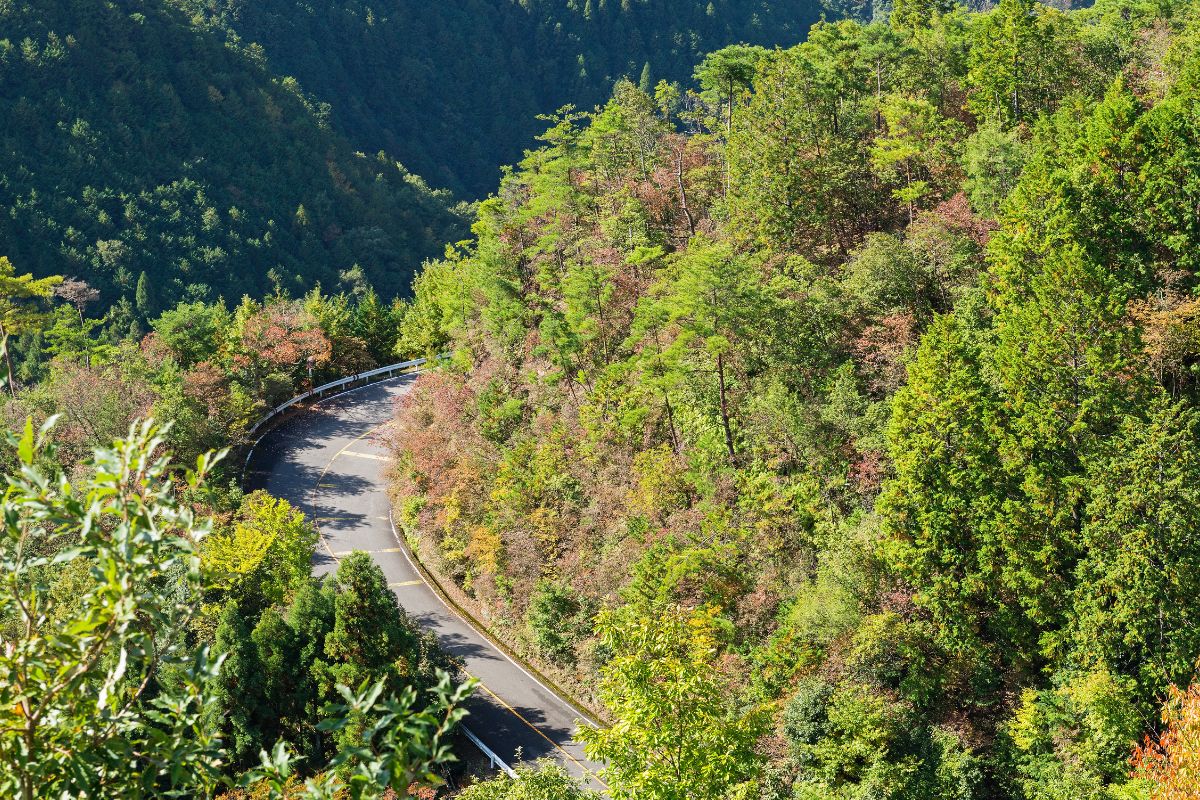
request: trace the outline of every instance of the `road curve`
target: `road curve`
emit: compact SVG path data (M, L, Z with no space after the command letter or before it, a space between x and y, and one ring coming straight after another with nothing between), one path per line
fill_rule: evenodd
M508 764L550 758L595 790L605 788L597 777L599 765L588 760L573 735L581 714L510 658L445 604L441 597L425 582L393 526L384 475L389 457L384 447L372 435L393 417L395 401L409 391L416 375L405 375L331 397L281 423L262 438L248 460L247 487L263 489L303 510L318 525L322 541L314 568L319 575L333 571L339 558L357 550L369 552L382 569L403 607L418 623L436 634L445 649L463 659L466 672L482 682L470 704L467 727Z

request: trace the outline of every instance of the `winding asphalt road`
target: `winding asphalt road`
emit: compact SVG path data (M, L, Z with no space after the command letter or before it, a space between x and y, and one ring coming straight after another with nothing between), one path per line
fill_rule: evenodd
M249 489L263 489L301 509L319 526L322 542L314 568L319 575L334 571L338 559L357 550L370 553L382 569L403 607L419 624L435 632L444 648L462 659L467 673L482 682L471 702L466 726L507 764L549 758L595 789L605 789L597 776L600 766L588 760L573 735L582 715L513 660L445 604L421 576L393 525L384 474L390 457L373 435L393 418L395 401L409 391L416 375L405 375L334 396L287 420L264 436L250 455L247 478Z

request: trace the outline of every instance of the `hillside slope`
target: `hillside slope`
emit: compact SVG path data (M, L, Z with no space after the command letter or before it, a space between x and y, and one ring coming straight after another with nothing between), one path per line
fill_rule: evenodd
M384 147L434 183L479 197L496 188L499 165L515 162L541 127L536 118L568 103L587 109L604 99L622 75L638 81L648 67L650 80L686 81L705 52L739 41L767 45L797 43L823 10L819 0L711 0L456 0L449 2L330 0L179 0L182 4L220 23L234 40L261 44L274 71L297 77L304 89L331 106L331 119L354 141L369 152Z
M402 334L411 352L453 352L446 368L424 375L400 407L393 431L395 518L426 564L454 582L492 630L586 700L604 705L612 728L581 734L615 797L804 800L1110 800L1174 796L1130 779L1135 744L1156 735L1160 700L1194 681L1200 649L1200 514L1200 284L1195 210L1200 194L1200 18L1194 3L1170 8L1111 0L1069 14L1029 0L1006 0L984 14L899 2L891 24L819 24L799 47L760 55L752 86L686 136L672 124L682 112L624 83L598 113L560 120L478 212L475 242L423 271Z
M416 266L462 232L461 218L447 206L447 195L435 193L388 156L362 156L330 129L320 110L309 104L292 81L274 79L252 49L238 51L165 0L134 3L87 0L18 0L0 5L0 185L0 240L19 271L83 276L102 290L105 304L125 298L145 317L183 297L205 299L267 293L277 285L294 293L319 281L328 289L359 284L363 276L387 295L406 291Z

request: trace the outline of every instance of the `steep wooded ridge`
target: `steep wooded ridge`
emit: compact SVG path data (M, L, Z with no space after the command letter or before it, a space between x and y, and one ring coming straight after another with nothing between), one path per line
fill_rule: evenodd
M5 253L26 272L83 276L101 291L105 306L124 302L144 320L182 299L235 301L244 293L262 297L276 286L297 295L318 282L328 289L373 285L387 297L405 292L418 265L465 230L446 193L435 193L386 154L363 156L330 128L322 110L309 103L294 82L275 78L255 52L227 47L223 35L193 21L174 0L132 3L107 0L20 0L0 4L0 238Z
M1188 798L1198 694L1184 695L1200 656L1200 434L1195 210L1200 196L1200 26L1195 5L1108 1L1069 14L1026 0L1006 0L981 15L921 1L898 3L889 24L823 23L793 50L725 49L704 61L699 99L624 83L596 114L561 116L477 215L475 242L422 272L401 335L411 353L454 351L450 368L422 377L402 406L395 432L397 519L426 562L460 585L497 632L611 714L613 728L581 733L616 798Z
M1195 800L1200 763L1200 225L1200 4L1111 0L1072 13L1024 0L975 14L941 0L898 0L886 21L821 23L789 50L733 45L703 56L692 83L622 80L594 113L563 110L475 215L474 232L420 271L410 301L387 300L420 248L460 234L444 203L386 157L361 156L296 82L278 76L262 49L181 0L0 2L4 166L0 173L0 329L13 349L0 355L5 436L0 438L0 797L338 800L459 795L460 800L581 800L596 796L571 777L593 771L614 800ZM261 413L312 385L410 355L450 353L438 370L408 384L385 442L371 436L398 386L375 386L313 410L264 443L278 497L242 490L240 463L214 462L205 451L244 443ZM549 693L497 691L490 647L431 622L411 549L459 604L613 725L570 732L569 709L547 714ZM465 787L454 732L466 710L508 749L537 736L537 751L563 760ZM476 703L462 666L484 678ZM600 2L566 6L594 20Z
M771 46L797 44L826 8L817 0L457 0L453 2L416 2L412 0L175 0L219 25L235 42L260 46L273 72L294 77L320 102L330 104L329 119L359 147L371 153L384 148L431 182L465 196L482 197L495 189L501 165L513 163L541 128L537 118L569 103L587 110L606 99L617 78L686 81L705 52L737 41Z

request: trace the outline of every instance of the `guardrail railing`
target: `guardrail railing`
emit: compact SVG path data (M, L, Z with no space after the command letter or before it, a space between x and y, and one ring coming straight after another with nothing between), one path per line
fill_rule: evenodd
M320 397L325 393L360 381L364 381L381 376L390 377L395 373L422 366L429 360L425 358L419 358L382 367L367 372L354 374L316 387L300 395L295 396L284 403L269 411L254 424L247 432L247 436L252 436L265 424L279 414L297 404L313 397Z
M490 767L494 769L499 769L510 777L515 778L517 777L515 770L511 767L488 747L468 728L464 724L459 728L463 733L489 760Z
M257 420L253 426L246 433L248 443L243 446L246 450L242 465L242 484L245 485L245 478L249 463L262 435L255 436L265 425L285 411L310 398L318 397L361 381L370 381L375 378L387 378L404 371L423 366L430 360L425 357L389 365L365 372L355 374L321 385L294 397L269 411ZM438 356L439 361L446 356Z

